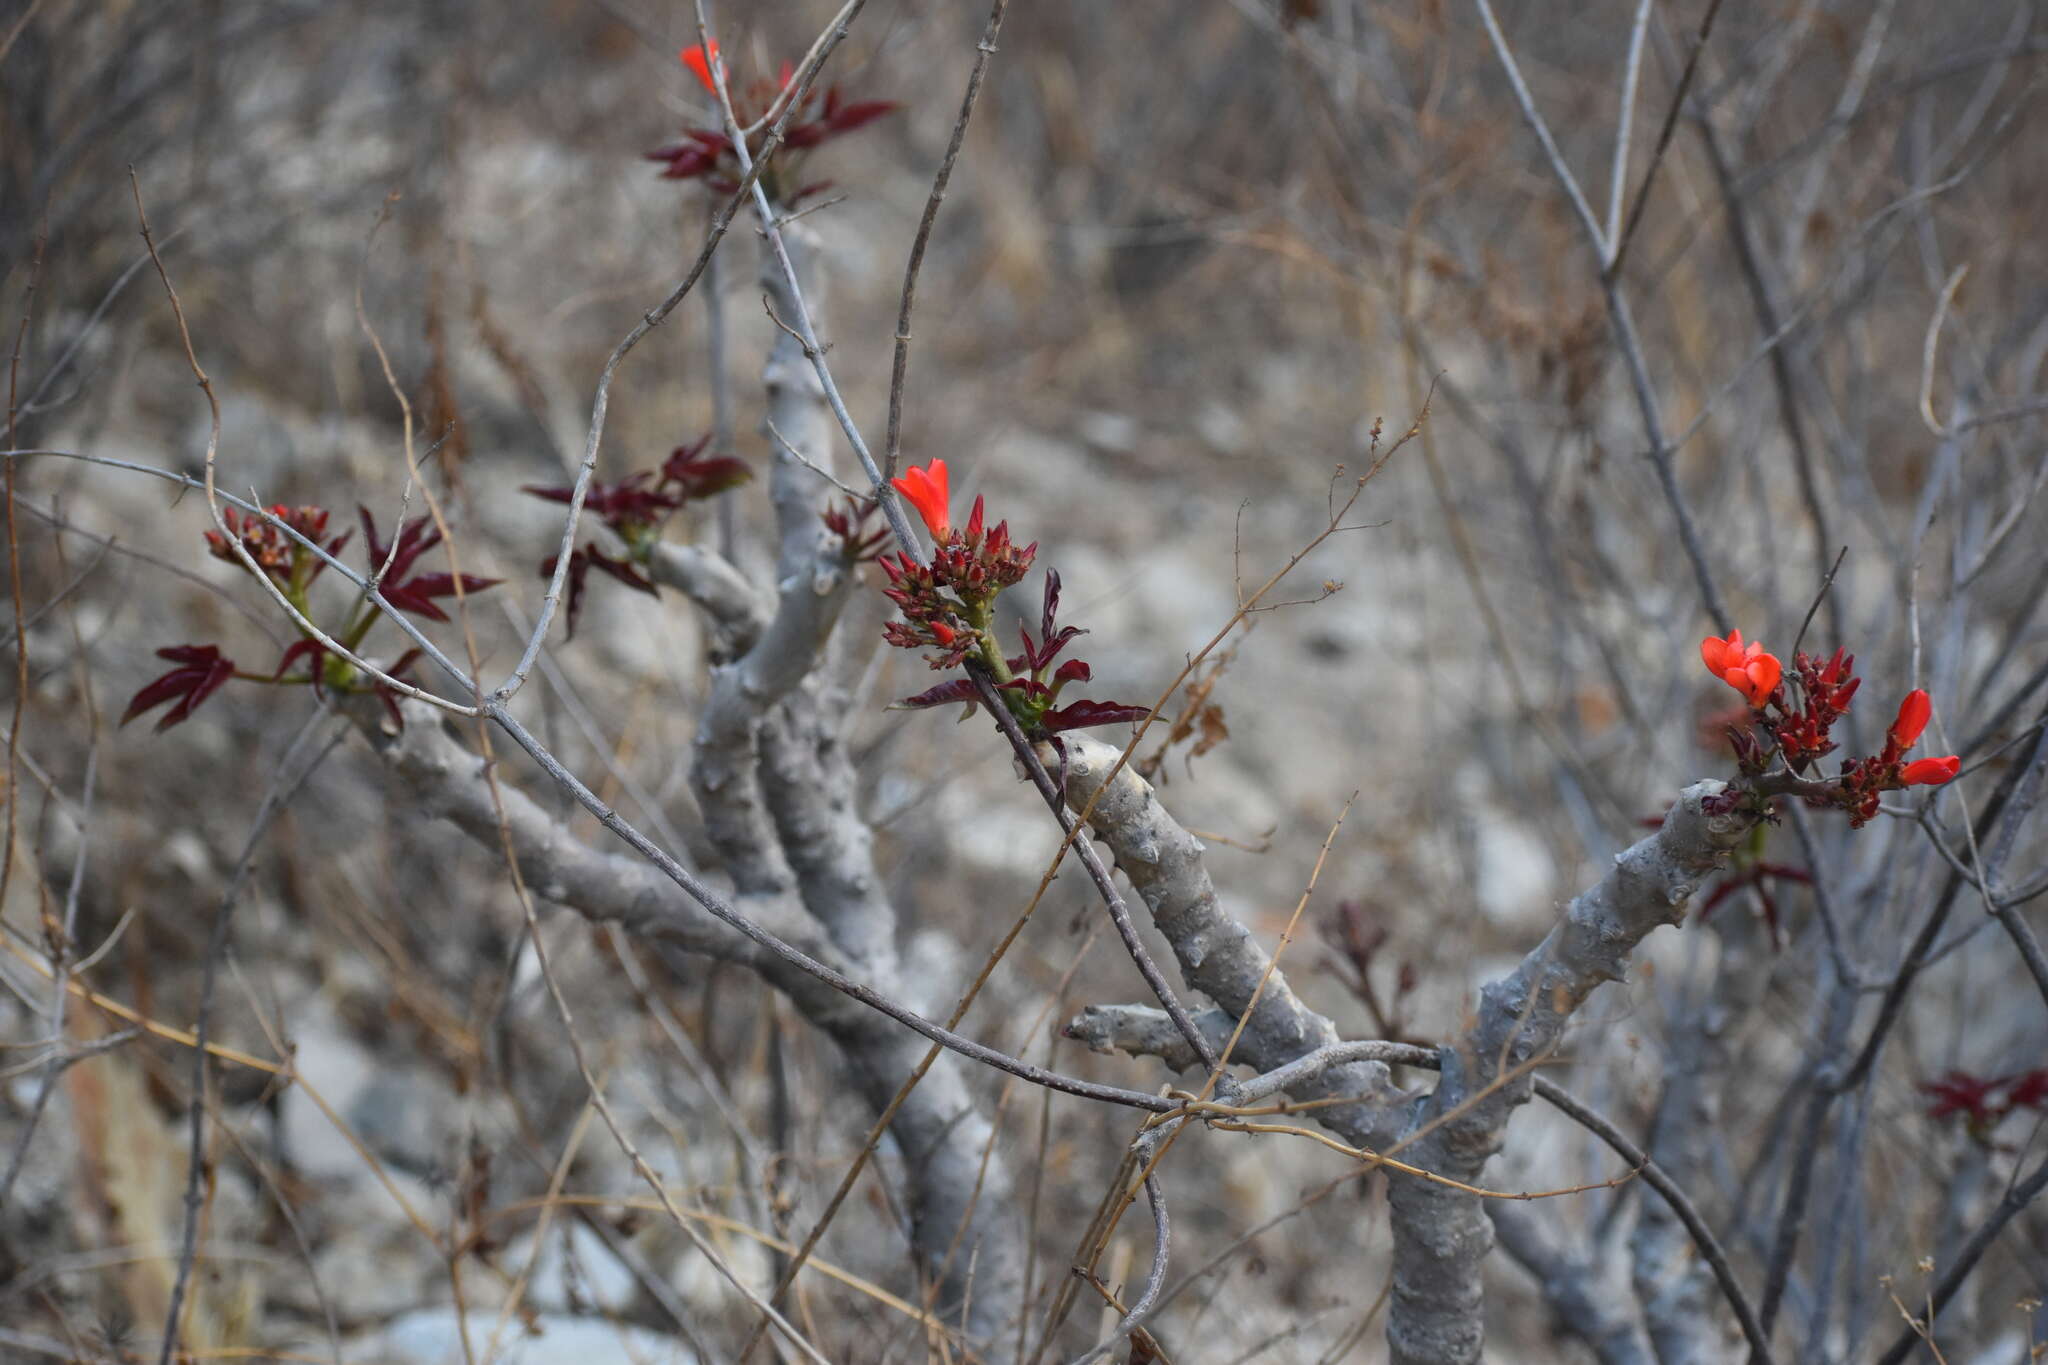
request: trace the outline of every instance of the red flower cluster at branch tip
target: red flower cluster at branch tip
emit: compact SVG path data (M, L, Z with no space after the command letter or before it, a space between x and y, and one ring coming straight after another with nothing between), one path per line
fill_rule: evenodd
M176 702L157 722L158 731L183 722L230 678L269 684L307 684L322 698L331 690L378 695L395 723L402 723L395 692L387 682L367 676L301 625L301 638L284 649L272 673L243 673L213 645L184 645L158 650L158 656L179 665L143 687L129 703L122 724L165 702ZM341 550L354 533L346 533L320 544L330 518L326 508L276 505L265 515L222 509L227 534L212 529L204 533L211 555L245 568L234 543L247 550L262 575L274 583L302 616L311 616L308 589L326 564L310 545L320 545L330 556ZM501 580L463 574L413 572L419 558L442 540L426 515L401 524L395 542L383 543L368 509L359 508L369 573L390 608L445 622L449 618L435 599L487 590ZM358 597L345 624L331 636L353 654L385 611L377 603ZM390 678L400 679L420 654L415 648L381 670Z
M950 535L948 470L944 459L935 459L925 468L910 468L902 475L891 480L891 484L905 500L914 507L935 539L943 542Z
M1879 755L1846 763L1841 779L1845 803L1852 812L1852 824L1859 825L1875 817L1879 808L1880 793L1918 785L1942 785L1953 779L1961 769L1958 756L1926 757L1906 763L1903 755L1917 742L1931 717L1931 701L1925 690L1915 689L1903 699L1896 718L1887 732L1885 748Z
M858 129L901 107L893 101L843 101L837 86L820 91L814 86L803 94L784 129L781 147L759 181L773 203L787 209L830 186L826 181L803 183L793 177L802 155L831 139ZM682 180L702 179L717 192L732 193L742 178L732 140L720 126L686 128L682 141L645 153L647 159L664 164L663 178ZM757 162L766 146L771 113L780 115L795 72L785 63L777 80L759 79L740 89L728 86L737 122L746 132L749 159ZM708 93L715 95L714 63L722 70L718 42L684 48L678 57Z
M1093 671L1079 658L1057 662L1065 646L1084 631L1056 623L1061 578L1047 569L1037 638L1020 625L1023 653L1005 657L994 638L994 601L999 594L1022 579L1035 558L1037 546L1015 547L1006 521L985 529L984 500L977 496L964 529L950 524L948 471L942 459L922 468L911 468L891 483L917 511L937 541L929 564L920 564L908 554L881 555L877 561L889 580L883 593L900 608L904 619L884 624L884 640L899 648L933 650L924 656L933 669L958 668L972 661L985 670L1019 726L1033 738L1048 738L1072 729L1144 719L1149 708L1083 700L1059 707L1060 693L1071 683L1088 683ZM956 678L896 704L909 709L964 702L970 711L981 697L973 678Z
M1702 641L1701 653L1708 670L1743 694L1753 708L1761 709L1779 685L1783 666L1777 658L1765 652L1757 642L1745 646L1739 629L1732 630L1725 639L1710 637Z
M1795 653L1789 688L1779 661L1754 642L1745 644L1738 630L1723 638L1709 637L1701 643L1701 657L1710 671L1743 694L1750 707L1749 724L1729 724L1726 729L1743 777L1752 786L1735 790L1723 799L1741 801L1768 772L1776 759L1784 762L1775 791L1793 791L1816 806L1833 806L1849 811L1852 826L1859 826L1877 815L1880 794L1917 785L1940 785L1956 777L1961 761L1953 755L1905 762L1905 753L1918 741L1932 715L1931 700L1918 688L1904 698L1879 755L1849 760L1833 780L1812 780L1813 765L1836 748L1831 729L1848 711L1861 685L1854 673L1854 657L1839 649L1825 662L1801 652ZM1765 732L1760 740L1750 725Z
M618 534L628 548L625 557L611 556L594 541L570 553L565 620L568 638L573 638L589 572L595 568L634 590L655 596L655 583L642 572L668 519L686 503L708 499L744 484L754 476L746 464L735 457L705 454L711 438L708 434L695 443L676 447L658 469L638 471L614 483L593 480L586 490L584 506ZM573 499L574 487L525 485L522 492L549 501L568 505ZM552 578L559 556L550 556L539 566L540 577Z
M719 46L715 39L705 44L693 45L682 50L679 54L679 59L696 77L705 90L715 96L716 86L712 71L712 64L719 61Z

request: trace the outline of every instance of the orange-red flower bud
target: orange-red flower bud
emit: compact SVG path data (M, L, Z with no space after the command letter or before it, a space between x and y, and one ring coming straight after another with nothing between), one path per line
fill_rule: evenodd
M719 59L719 44L713 39L706 45L693 45L679 52L679 59L696 77L707 91L716 95L716 86L710 65Z
M1923 758L1905 765L1900 772L1900 782L1906 786L1921 785L1942 785L1953 779L1959 771L1960 761L1958 756L1944 756Z
M925 468L910 468L902 475L891 480L892 486L915 508L935 539L943 543L950 536L948 471L944 459L935 459Z
M1709 637L1701 642L1701 656L1709 671L1744 695L1753 708L1761 708L1777 688L1782 677L1782 664L1776 657L1764 651L1759 643L1744 643L1740 630L1732 630L1726 638Z
M1888 733L1888 738L1901 752L1910 748L1916 743L1931 718L1931 703L1928 693L1921 689L1914 689L1903 699L1896 718Z

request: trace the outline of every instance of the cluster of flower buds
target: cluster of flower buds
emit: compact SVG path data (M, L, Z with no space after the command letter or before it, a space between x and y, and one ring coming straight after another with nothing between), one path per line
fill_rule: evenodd
M948 472L944 460L933 460L928 467L910 469L891 483L919 514L936 542L930 562L921 564L907 552L877 560L890 581L884 594L900 608L904 619L884 625L885 641L900 648L932 650L924 656L935 670L975 664L985 670L1022 730L1033 738L1053 736L1068 730L1140 720L1149 708L1086 700L1058 706L1060 694L1069 683L1090 681L1093 672L1083 659L1058 660L1069 643L1085 631L1056 622L1061 582L1056 571L1046 571L1038 637L1019 625L1023 653L1006 657L993 638L994 603L999 593L1022 580L1034 561L1038 545L1015 546L1006 521L985 530L983 500L977 496L965 529L950 524ZM955 678L897 704L917 709L963 702L971 710L981 697L972 678Z
M171 704L155 725L160 732L186 720L231 678L267 684L307 684L323 697L328 690L376 693L397 722L396 697L387 683L364 676L302 627L300 639L286 647L271 674L243 672L214 645L185 644L157 650L157 656L177 666L139 689L122 716L123 724L161 705ZM294 508L277 505L266 516L225 509L221 517L228 534L210 530L204 534L212 556L246 567L234 547L235 540L248 551L261 573L275 583L302 616L308 613L308 589L326 563L306 542L319 543L330 521L327 510L313 505ZM379 593L390 608L442 622L449 618L436 599L486 590L502 580L441 572L415 573L418 559L442 540L427 515L401 523L394 542L384 543L368 510L359 507L370 576L379 583ZM384 612L375 602L359 600L335 639L353 653ZM381 671L399 678L419 656L413 649ZM353 535L346 532L321 546L330 555L338 552Z
M1749 707L1748 724L1730 724L1726 730L1743 776L1753 784L1781 760L1784 775L1804 780L1818 760L1836 749L1831 729L1847 713L1860 686L1852 656L1839 649L1827 661L1796 652L1789 688L1781 662L1755 642L1745 643L1738 629L1724 638L1709 637L1701 642L1701 657L1708 670L1742 695ZM1959 772L1960 760L1952 756L1905 761L1906 752L1917 743L1932 713L1928 694L1918 688L1907 695L1889 732L1884 750L1876 756L1849 760L1834 780L1797 782L1795 789L1811 804L1845 809L1856 827L1875 817L1881 793L1918 785L1941 785Z
M912 468L891 483L919 514L936 541L930 563L920 563L909 552L880 556L878 562L890 581L883 593L900 608L905 620L885 625L885 640L895 647L938 651L925 657L935 670L956 667L987 650L987 623L995 596L1024 578L1036 556L1036 542L1020 548L1013 543L1006 520L985 530L983 498L977 497L964 531L950 523L948 469L940 458L925 468Z
M708 434L695 443L676 447L658 469L638 471L616 482L592 481L586 490L584 507L617 533L628 549L625 557L612 556L594 541L571 551L565 617L568 634L572 639L590 571L594 568L637 591L655 595L655 584L642 572L669 517L689 502L708 499L750 481L753 472L739 458L705 454L711 438ZM523 485L522 492L548 501L567 504L573 501L574 486ZM552 578L559 557L550 555L539 567L540 577Z
M246 566L233 544L237 541L265 576L269 577L296 605L309 585L326 568L326 561L283 528L287 527L310 542L320 543L330 517L326 509L311 505L294 508L279 503L269 508L267 517L252 513L245 516L232 507L221 508L221 521L227 533L209 529L204 534L211 555L219 560ZM353 533L348 531L323 545L329 555L338 553Z
M1803 702L1801 709L1778 720L1774 734L1787 766L1794 772L1807 773L1813 763L1838 747L1830 737L1832 726L1847 712L1861 681L1853 672L1854 658L1838 648L1825 665L1801 651L1795 653L1794 668Z
M830 181L794 183L792 170L799 156L835 137L854 131L901 107L893 101L843 101L836 85L821 92L815 86L799 96L782 138L783 155L762 174L762 185L772 201L786 209L830 187ZM664 164L663 178L681 180L701 179L719 193L732 193L742 180L732 138L719 128L697 127L684 130L683 140L645 153L646 159ZM757 160L766 144L769 126L786 111L794 77L793 68L785 62L777 80L759 79L742 89L731 89L735 119L746 135L749 160ZM714 66L723 67L717 42L685 48L678 56L708 93L717 96Z

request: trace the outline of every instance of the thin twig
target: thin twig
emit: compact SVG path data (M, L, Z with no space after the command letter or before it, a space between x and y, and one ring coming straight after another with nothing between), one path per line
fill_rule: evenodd
M1723 0L1710 0L1659 133L1653 154L1619 237L1613 243L1605 265L1605 273L1610 279L1618 276L1625 260L1628 247L1640 222L1650 191L1664 159L1708 39Z
M964 139L1002 25L1008 0L994 0L952 133L914 237L906 266L896 329L882 475L887 479L895 476L900 452L901 422L916 285L927 245Z
M1108 1338L1076 1359L1071 1365L1089 1365L1107 1355L1142 1327L1156 1307L1167 1270L1170 1247L1170 1224L1162 1190L1157 1177L1149 1174L1143 1183L1152 1212L1154 1224L1154 1244L1151 1266L1140 1296L1123 1315Z
M1991 1214L1957 1253L1930 1295L1926 1327L1931 1330L1933 1320L1960 1288L1983 1255L2009 1222L2048 1187L2048 1160L2043 1160L2025 1181L2011 1184ZM1900 1365L1923 1338L1918 1324L1910 1324L1875 1365Z
M1622 206L1625 194L1633 120L1642 55L1652 10L1652 0L1640 0L1632 27L1625 65L1605 226L1605 238L1611 245L1620 241Z
M279 761L274 777L257 810L243 848L217 902L203 963L200 997L194 1021L188 1141L182 1244L166 1317L158 1365L171 1365L180 1331L183 1302L196 1257L200 1212L203 1205L202 1178L206 1165L204 1130L208 1051L206 1044L221 959L225 953L234 909L257 852L272 823L346 734L337 728L322 747L293 774L291 768L301 749L312 741L327 713L322 709L310 716Z

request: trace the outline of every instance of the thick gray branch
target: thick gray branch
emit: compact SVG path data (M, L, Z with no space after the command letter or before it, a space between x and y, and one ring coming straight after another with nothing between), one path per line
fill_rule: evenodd
M670 943L686 951L746 964L758 961L757 946L677 894L672 881L642 859L597 851L575 839L556 818L518 788L500 783L503 816L524 880L544 899L571 906L591 920L614 921L639 938ZM404 729L392 734L383 708L373 696L348 697L346 712L422 814L449 820L486 848L501 848L499 817L485 773L485 760L458 742L439 713L419 702L401 701ZM747 912L779 936L802 941L810 932L793 904L750 903Z
M1737 814L1708 814L1702 803L1723 791L1723 783L1698 782L1683 793L1658 831L1622 853L1604 879L1572 901L1561 921L1512 974L1483 988L1476 1022L1458 1046L1443 1048L1440 1084L1417 1112L1417 1138L1403 1151L1405 1160L1459 1181L1477 1183L1487 1160L1501 1147L1509 1117L1533 1093L1533 1064L1554 1052L1572 1014L1600 984L1622 979L1630 952L1654 928L1681 921L1685 904L1702 879L1717 868L1751 828L1751 818ZM1394 1237L1394 1280L1388 1335L1394 1365L1473 1365L1481 1359L1483 1336L1481 1264L1492 1243L1492 1227L1475 1197L1445 1186L1389 1172L1389 1196Z
M781 843L795 874L806 907L848 957L893 972L896 911L884 894L872 860L872 837L857 810L856 775L838 732L823 708L819 684L804 687L768 716L759 731L760 779Z
M1066 788L1069 804L1079 813L1095 801L1086 818L1139 894L1174 953L1187 985L1210 997L1233 1023L1251 1010L1231 1059L1268 1072L1340 1041L1333 1021L1307 1008L1278 969L1267 975L1271 960L1245 927L1221 910L1203 860L1203 846L1163 809L1148 783L1126 767L1106 782L1120 751L1097 741L1069 736L1065 741L1068 753ZM1290 1091L1300 1100L1363 1096L1363 1101L1315 1110L1317 1120L1359 1147L1382 1148L1398 1123L1406 1096L1394 1087L1384 1062L1361 1060L1327 1068ZM1209 1026L1198 1014L1196 1023L1207 1032Z
M705 547L661 541L655 546L647 566L654 583L680 591L705 613L714 627L717 644L716 655L735 658L753 649L771 618L771 610L758 591L728 560Z
M777 339L764 369L770 433L777 446L769 483L778 526L777 606L772 619L740 660L715 671L712 693L700 721L691 779L710 837L740 890L772 895L792 888L795 879L778 846L755 769L757 731L767 712L810 674L848 597L853 576L817 517L819 478L790 455L785 442L807 442L806 457L829 461L832 424L818 379L806 363L801 344L785 333ZM822 288L807 233L791 237L805 248L794 257L811 293ZM787 284L771 263L763 268L763 283L771 301L791 305Z

